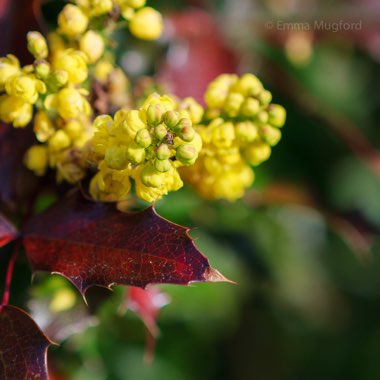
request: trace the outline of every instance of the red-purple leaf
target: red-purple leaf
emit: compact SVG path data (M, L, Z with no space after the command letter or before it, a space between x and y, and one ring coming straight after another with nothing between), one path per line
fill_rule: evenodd
M48 379L47 370L47 349L51 343L48 338L44 335L30 316L20 309L9 305L0 307L0 380L39 380Z
M33 271L47 271L65 276L84 294L88 288L94 285L109 287L114 284L121 284L142 287L152 283L163 283L186 284L198 281L227 281L222 275L210 266L207 259L198 251L188 233L188 229L174 224L158 216L153 207L137 213L123 213L117 210L113 204L97 203L86 200L79 194L61 200L44 212L31 220L26 227L24 239L27 254Z
M5 245L16 238L18 234L16 229L15 228L5 217L0 214L0 247L4 246Z

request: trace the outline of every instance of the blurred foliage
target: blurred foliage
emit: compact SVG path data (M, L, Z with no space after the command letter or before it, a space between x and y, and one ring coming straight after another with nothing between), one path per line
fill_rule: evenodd
M335 0L326 2L230 0L218 1L162 1L157 5L167 16L168 33L158 44L138 42L126 33L118 36L120 61L132 77L156 72L158 77L174 78L166 60L178 58L177 71L190 80L182 91L192 95L192 83L206 85L207 79L194 75L190 69L209 61L207 45L213 43L213 38L191 35L191 25L197 21L193 6L201 7L214 16L223 38L226 60L239 71L249 71L259 75L274 95L275 101L285 105L289 113L282 140L269 162L258 169L255 186L243 200L234 204L202 201L188 189L171 194L157 205L158 213L172 221L197 228L190 233L199 240L195 243L209 258L212 265L239 284L195 284L189 287L161 286L173 301L162 310L159 320L161 333L152 365L144 364L145 330L140 320L129 310L125 315L117 311L125 295L122 287L111 293L103 289L91 289L88 294L89 312L80 298L55 314L51 306L55 296L75 292L69 283L54 277L37 277L31 288L31 310L38 322L45 323L39 316L54 313L55 319L70 316L73 324L59 346L50 348L49 355L53 379L92 380L233 380L259 379L264 380L336 380L343 379L376 380L380 378L378 359L380 352L380 152L379 118L380 114L380 44L380 28L378 23L380 8L376 2L360 0L349 2ZM268 20L307 21L326 18L333 6L335 10L332 18L362 21L362 29L354 32L268 30L265 26ZM27 264L22 259L17 265L11 303L23 306L27 299ZM54 20L60 1L54 1L43 8L48 22ZM37 202L40 210L53 201L49 193ZM2 272L9 254L6 250L0 259ZM179 17L189 25L183 31L176 23ZM202 43L203 55L190 50Z

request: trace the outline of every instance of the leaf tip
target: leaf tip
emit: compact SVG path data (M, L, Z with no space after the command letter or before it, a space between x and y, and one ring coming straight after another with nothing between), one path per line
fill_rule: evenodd
M225 282L229 283L234 284L236 285L237 283L227 278L223 275L217 270L211 267L207 268L204 274L204 278L206 282Z

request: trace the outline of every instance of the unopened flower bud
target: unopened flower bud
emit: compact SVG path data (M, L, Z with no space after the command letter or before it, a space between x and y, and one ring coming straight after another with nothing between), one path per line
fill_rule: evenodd
M45 78L46 80L49 75L51 71L51 69L50 64L46 61L42 60L35 63L35 73L38 78L44 80Z
M171 150L167 144L160 144L156 151L156 155L159 160L164 160L169 159L171 154Z
M275 104L271 104L268 108L269 119L269 123L273 126L277 127L281 127L285 124L286 116L286 110L281 105Z
M196 149L194 146L187 144L183 144L178 147L176 151L176 158L182 163L186 165L189 165L194 163L197 157L197 154Z
M239 111L245 99L243 95L239 93L235 92L230 92L227 97L224 105L223 108L227 115L231 117L236 117L239 113Z
M47 148L42 145L34 145L26 152L25 159L25 163L28 169L33 171L36 175L41 176L46 172L48 160Z
M145 40L154 40L160 37L162 33L163 27L163 22L161 14L152 8L150 7L146 7L139 10L135 13L130 21L129 27L132 34L138 38Z
M264 124L268 122L269 117L267 112L263 110L261 111L257 114L257 121L260 123Z
M277 144L280 141L281 137L281 132L279 129L267 124L268 125L266 125L260 129L260 134L263 139L270 145L273 146Z
M272 95L268 90L264 90L258 95L258 99L260 102L260 104L265 106L269 104L272 100Z
M241 94L246 97L247 96L257 96L263 89L263 85L262 83L255 75L247 73L240 77L240 78L232 87L233 91L239 92Z
M54 85L58 87L62 87L66 85L68 81L69 76L66 70L57 70L53 72L51 78Z
M179 121L179 119L180 117L178 112L174 111L167 111L163 116L164 123L171 129L175 128Z
M48 48L46 40L42 35L42 34L36 31L32 31L27 33L27 47L30 53L37 59L43 59L47 58L48 54Z
M260 110L260 104L258 100L250 97L251 98L247 98L242 105L240 112L242 116L251 118L252 117L256 116L257 114Z
M128 6L134 8L140 8L146 5L146 0L125 0L124 3Z
M154 133L155 137L159 140L161 140L165 138L168 132L164 125L162 124L158 125L154 128Z
M55 151L59 151L69 147L70 145L70 139L68 135L62 130L58 130L48 141L48 145L50 150Z
M126 166L128 162L127 154L126 149L125 147L111 147L106 150L105 155L105 162L107 166L111 169L121 170L125 169Z
M67 4L60 13L58 17L58 23L60 32L61 32L69 37L74 37L83 33L84 33L87 28L89 20L87 16L83 12L80 8L72 4Z
M178 134L179 137L186 142L192 142L194 138L195 134L195 129L190 126L186 126L182 128Z
M256 142L254 143L249 145L244 151L244 156L250 164L255 166L260 164L265 161L270 157L271 153L271 147L267 144L263 142Z
M249 121L245 121L247 122L241 122L236 124L235 129L235 133L238 140L245 143L249 143L255 140L258 136L258 131L256 125Z
M157 170L162 173L167 172L172 168L172 164L171 164L170 160L167 159L163 160L157 159L154 161L154 165Z
M136 144L140 146L142 148L146 148L150 146L152 142L152 138L148 130L144 128L144 129L139 130L136 135L135 140Z
M161 106L157 104L154 104L149 106L146 112L148 124L154 126L155 126L161 123L162 122L163 110Z
M102 55L104 51L104 41L101 35L93 30L89 30L81 37L79 45L81 51L86 54L90 63L95 63Z
M112 9L113 8L113 4L112 0L92 0L91 9L91 16L96 17L109 13Z

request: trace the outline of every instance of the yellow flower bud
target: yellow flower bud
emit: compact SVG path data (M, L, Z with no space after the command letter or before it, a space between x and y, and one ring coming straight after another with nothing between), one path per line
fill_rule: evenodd
M263 89L263 84L255 75L248 73L240 77L236 83L232 85L231 90L237 92L241 93L244 97L253 96L257 96Z
M178 123L180 118L179 113L174 111L167 111L163 116L164 123L171 129L174 129Z
M54 70L65 70L68 74L68 80L70 83L77 84L81 83L87 79L88 74L87 59L86 55L82 52L77 50L71 49L66 49L55 54L53 58L52 66Z
M57 70L53 72L51 78L52 84L57 87L60 88L64 86L68 83L69 76L67 72L64 70Z
M258 95L258 99L261 105L265 106L269 104L272 100L272 95L268 90L264 90Z
M50 95L46 97L45 103L45 107L49 110L57 110L58 114L65 120L76 118L83 114L90 115L91 111L90 106L86 100L79 91L73 88L64 88L55 95Z
M74 140L79 139L83 131L83 127L80 121L78 120L69 120L65 125L64 130L71 139Z
M124 4L122 4L120 10L121 10L121 14L124 19L128 21L130 21L133 17L135 13L135 12L134 8L131 7Z
M162 160L160 159L156 159L154 162L155 169L162 173L167 172L172 168L172 164L171 164L170 160L166 159Z
M14 96L2 95L0 98L0 119L6 123L12 123L14 127L23 127L27 125L31 121L33 113L33 109L31 104L26 102L22 99Z
M83 33L84 33L87 28L88 24L88 18L82 10L78 7L71 4L67 4L60 13L58 17L58 21L59 31L69 37L74 37Z
M163 27L163 22L161 14L152 8L150 7L146 7L139 10L135 13L130 21L129 27L132 34L137 37L144 40L154 40L160 37L162 33Z
M112 72L114 68L111 62L104 60L98 62L95 66L94 73L95 79L104 84L108 81L109 76Z
M195 136L195 130L190 126L184 126L178 133L178 135L183 141L188 142L192 142ZM182 120L184 120L183 118Z
M254 141L258 136L258 131L257 126L253 123L249 121L245 121L247 122L241 122L236 124L235 129L236 138L241 142L244 143L249 143Z
M43 59L47 58L48 54L48 48L46 40L42 35L42 34L36 31L32 31L27 33L27 40L28 44L27 46L30 53L37 59Z
M256 119L257 121L262 124L266 124L268 122L269 118L268 112L263 110L262 110L257 114Z
M271 153L271 149L269 145L263 142L256 142L254 143L249 145L244 151L244 156L250 164L256 166L267 160L270 157Z
M146 5L146 0L122 0L122 3L132 8L140 8Z
M41 176L45 174L47 167L48 159L48 155L47 148L42 145L34 145L26 151L25 160L25 164L28 169L33 171L36 175Z
M159 140L160 140L164 139L167 135L168 132L164 125L165 124L161 124L155 127L154 128L154 136Z
M187 144L182 144L177 148L176 153L176 157L179 161L185 165L192 165L196 160L198 156L196 149L193 145Z
M122 170L126 168L128 162L127 153L127 148L123 147L111 147L106 150L105 155L105 162L107 166L111 169Z
M272 104L268 107L269 121L267 122L273 126L277 127L281 127L285 124L286 116L286 110L280 105L276 104Z
M112 0L90 0L91 5L90 6L90 12L92 17L95 17L103 15L108 13L112 11L113 5L113 4Z
M257 115L260 110L260 103L257 99L253 98L247 98L242 105L240 110L240 114L244 117L252 118L253 117Z
M123 70L119 68L115 68L109 76L108 92L110 103L115 107L119 108L127 106L130 102L129 89L129 81Z
M183 99L180 104L179 106L179 110L186 110L193 124L198 124L200 123L202 119L204 114L204 110L202 106L193 98L192 97L188 97L184 99Z
M35 65L35 72L36 76L40 79L46 80L48 77L51 71L50 64L46 61L38 61Z
M230 92L227 97L223 107L224 110L229 117L236 117L239 113L241 107L244 101L244 96L239 93L235 92Z
M260 135L269 145L273 146L277 144L280 141L281 137L281 131L278 129L268 124L267 124L260 129Z
M20 65L18 59L13 55L10 54L5 57L0 58L0 91L4 90L5 85L6 83L11 77L20 72Z
M55 134L48 140L48 144L49 150L50 150L54 152L62 150L69 147L70 145L70 139L68 135L62 130L59 130L55 132Z
M146 112L147 120L150 126L155 126L161 123L162 121L163 112L163 108L158 104L153 104L149 106Z
M41 110L41 111L37 112L34 119L34 131L38 140L41 142L45 142L54 134L55 130L54 124L52 122L48 116L47 113Z
M206 91L204 96L206 104L210 108L222 108L227 97L230 87L236 82L238 78L236 75L228 74L223 74L218 77L212 82L209 85Z
M234 126L232 122L226 122L222 124L217 126L212 129L212 140L214 144L218 147L223 148L230 147L232 144L235 138L235 133Z
M174 110L174 109L176 105L175 101L169 96L167 95L160 96L160 95L156 93L152 93L144 102L141 108L146 111L149 107L149 106L158 104L162 108L163 112Z
M95 63L102 55L104 51L104 41L101 35L95 31L89 30L81 37L79 45L82 52L85 53L88 59L89 63Z
M146 129L142 129L137 132L135 140L136 144L140 146L142 148L146 148L150 146L152 142L152 138L148 130Z
M167 144L160 144L157 149L156 151L156 155L159 160L166 160L170 158L171 154L171 150Z
M18 97L28 103L33 104L37 101L39 94L46 93L46 87L44 83L36 78L33 74L23 74L19 75L15 75L8 80L5 86L6 91L8 95Z

